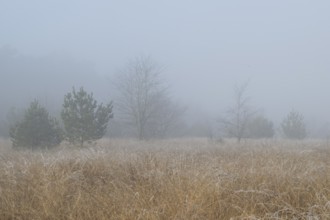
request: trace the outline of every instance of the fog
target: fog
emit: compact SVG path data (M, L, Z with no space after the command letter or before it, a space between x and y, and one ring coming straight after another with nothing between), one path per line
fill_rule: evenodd
M247 95L252 106L274 121L276 129L284 116L294 108L304 115L311 136L327 135L330 121L330 103L328 99L330 92L330 24L330 2L325 0L315 1L300 0L286 1L239 0L231 1L154 1L150 0L132 1L62 1L23 1L0 1L0 86L1 120L13 107L24 108L32 99L38 99L55 114L58 114L64 95L74 86L78 87L83 86L94 94L99 101L114 100L114 90L112 82L119 69L126 65L127 61L139 56L149 56L163 67L162 77L170 87L171 97L187 107L185 119L190 123L206 120L217 120L233 101L233 90L235 86L248 82Z

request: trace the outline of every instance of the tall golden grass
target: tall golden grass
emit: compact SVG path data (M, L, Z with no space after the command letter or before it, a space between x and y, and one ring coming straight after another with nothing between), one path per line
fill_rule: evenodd
M245 142L239 145L233 142L213 143L199 139L191 140L174 140L141 142L126 140L102 140L98 146L80 149L65 146L46 152L15 151L10 149L7 142L1 141L0 164L0 219L275 219L330 219L330 147L317 141L299 142L269 141Z

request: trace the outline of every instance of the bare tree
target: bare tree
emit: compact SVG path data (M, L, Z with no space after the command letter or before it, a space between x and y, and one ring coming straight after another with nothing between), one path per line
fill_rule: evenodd
M283 120L281 124L281 128L283 133L286 138L293 139L303 139L307 136L306 127L304 120L304 118L302 114L296 111L292 110Z
M160 137L165 136L166 133L176 121L180 115L181 109L173 103L168 94L168 87L163 82L161 75L162 69L152 60L148 57L139 57L133 61L129 62L127 66L119 72L117 80L115 83L117 90L119 93L115 104L118 109L118 115L129 125L133 127L137 136L140 140L148 138L150 136L156 136Z
M226 115L224 118L220 119L220 121L223 125L224 130L226 134L230 137L232 137L236 138L239 143L243 137L244 138L246 134L247 126L249 121L255 113L255 111L252 111L249 105L249 97L246 96L247 86L248 88L248 83L245 83L239 86L235 86L234 93L234 104L227 110Z

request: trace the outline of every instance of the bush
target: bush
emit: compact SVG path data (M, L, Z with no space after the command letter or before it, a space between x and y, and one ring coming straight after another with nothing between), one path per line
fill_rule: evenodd
M55 118L50 117L49 113L44 107L40 106L37 101L33 101L30 106L25 112L23 119L17 122L10 130L10 136L14 147L26 147L31 149L40 148L49 148L60 144L62 140L62 132Z
M273 137L275 133L272 121L269 120L263 116L257 116L248 122L247 127L247 134L249 138L271 138Z
M109 120L113 117L112 110L112 104L111 102L104 106L103 104L97 105L97 101L93 99L93 94L87 94L82 87L77 93L73 87L73 91L69 93L65 96L62 110L61 115L65 129L65 136L68 141L72 144L78 143L82 147L85 141L93 141L101 138L105 135L107 127Z

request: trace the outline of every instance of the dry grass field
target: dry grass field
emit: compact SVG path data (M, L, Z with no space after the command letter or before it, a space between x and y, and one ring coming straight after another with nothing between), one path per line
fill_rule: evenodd
M81 149L63 146L48 152L15 151L10 149L6 141L0 141L0 219L149 219L294 219L330 219L330 148L325 142L317 141L293 142L275 141L250 141L239 144L228 141L224 143L211 143L205 140L196 139L192 140L172 140L140 142L127 140L102 140L97 146Z

